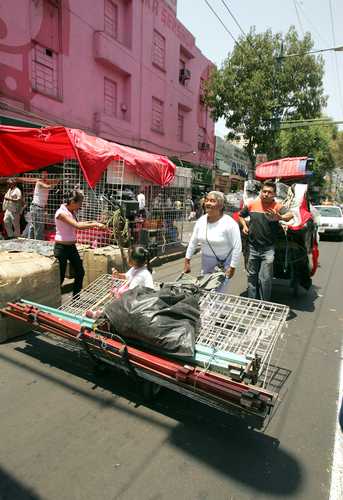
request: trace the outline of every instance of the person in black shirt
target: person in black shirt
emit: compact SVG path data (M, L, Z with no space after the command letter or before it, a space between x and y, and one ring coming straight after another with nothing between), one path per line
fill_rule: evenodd
M271 295L273 271L275 235L277 231L275 226L281 221L287 222L293 218L293 214L286 209L280 204L275 201L276 188L274 182L270 181L265 181L262 186L262 189L259 197L249 203L241 210L239 219L242 225L244 234L248 236L249 247L248 272L248 296L251 298L260 298L267 301L270 300ZM246 221L246 217L250 217L249 226Z

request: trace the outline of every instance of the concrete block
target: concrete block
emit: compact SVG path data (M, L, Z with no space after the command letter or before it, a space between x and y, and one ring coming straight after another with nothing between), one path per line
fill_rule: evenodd
M42 256L35 253L21 252L1 252L0 269L0 308L5 307L8 302L15 301L21 298L58 308L61 304L61 296L58 263L52 258ZM32 326L0 315L0 343L14 337L22 335L33 329Z
M83 263L85 271L85 275L83 284L83 288L87 286L101 275L104 274L111 273L111 269L114 267L120 271L124 271L120 250L117 246L109 246L95 249L86 249L83 255ZM127 249L123 250L127 258Z

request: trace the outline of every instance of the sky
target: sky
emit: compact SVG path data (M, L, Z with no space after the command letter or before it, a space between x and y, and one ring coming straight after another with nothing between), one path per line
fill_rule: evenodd
M224 0L244 31L248 32L251 26L256 26L257 31L262 32L269 28L274 32L285 32L294 24L299 33L310 31L314 42L314 50L343 46L343 0ZM205 0L178 0L177 9L178 18L195 37L197 45L205 56L220 67L227 54L234 48L234 42L230 36L206 4ZM325 92L329 96L326 113L336 121L343 121L343 52L324 52L325 70L324 84ZM222 0L207 0L233 35L237 39L241 33L234 21L230 16L224 5ZM216 125L216 133L223 137L226 132L224 121L220 120ZM333 27L331 22L330 9L330 2L332 7ZM333 28L335 37L335 44L333 38Z

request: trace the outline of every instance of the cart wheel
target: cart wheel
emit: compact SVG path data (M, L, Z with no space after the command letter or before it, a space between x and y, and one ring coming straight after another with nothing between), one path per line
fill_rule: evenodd
M142 387L143 397L145 401L150 401L155 399L158 395L161 389L161 386L155 383L148 381L144 381Z

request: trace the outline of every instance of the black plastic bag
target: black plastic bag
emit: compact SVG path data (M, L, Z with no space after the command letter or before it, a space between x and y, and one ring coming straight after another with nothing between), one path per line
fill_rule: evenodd
M171 287L164 287L158 291L142 287L137 287L124 293L119 300L114 300L105 307L105 314L114 332L126 339L133 339L135 344L149 347L162 354L170 354L177 357L189 358L194 356L195 348L195 338L200 325L200 314L199 303L197 294Z
M215 290L223 284L226 278L225 272L224 272L218 267L216 267L214 272L202 275L195 277L186 273L182 273L175 281L164 286L171 286L174 288L180 288L180 290L188 290L192 293L197 293L200 291L210 291Z

